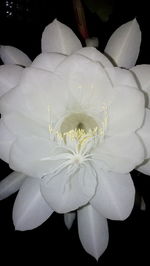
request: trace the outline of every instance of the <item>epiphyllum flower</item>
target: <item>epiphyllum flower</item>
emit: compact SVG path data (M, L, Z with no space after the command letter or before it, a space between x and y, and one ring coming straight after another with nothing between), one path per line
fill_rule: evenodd
M143 162L145 154L143 142L137 133L143 124L145 112L144 103L144 95L139 89L136 80L130 71L116 67L102 54L94 48L81 48L80 42L69 28L56 20L45 28L42 38L42 53L33 62L30 67L20 70L19 81L16 76L13 87L6 88L7 93L3 94L0 101L0 109L2 116L0 127L0 155L15 172L1 182L1 199L20 189L13 208L13 220L17 230L28 230L36 227L41 224L55 211L59 213L65 213L65 223L69 229L76 215L73 211L77 210L79 237L86 251L97 258L104 252L108 243L108 231L106 218L117 220L122 220L128 217L133 207L134 201L134 186L129 172ZM136 20L118 29L117 35L121 36L120 45L124 43L126 48L125 53L119 52L118 62L124 62L130 66L136 62L140 44L140 31ZM112 47L115 47L118 37L113 37ZM136 37L136 46L135 48L132 36ZM108 42L107 53L111 54ZM3 83L7 84L5 78Z

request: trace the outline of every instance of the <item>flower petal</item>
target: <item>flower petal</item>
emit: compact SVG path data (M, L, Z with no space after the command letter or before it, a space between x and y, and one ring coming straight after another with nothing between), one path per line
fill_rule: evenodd
M40 180L32 178L27 178L23 184L16 198L13 210L13 220L15 227L16 230L24 231L33 229L39 226L43 223L50 217L53 212L53 211L47 204L43 198L40 192Z
M150 75L150 65L138 65L134 67L131 70L134 74L141 89L142 90L145 92L146 104L146 106L150 108L150 77L149 79Z
M94 195L97 183L96 178L91 168L89 166L88 170L87 167L82 167L72 176L67 176L67 173L65 169L64 169L56 175L48 175L43 178L41 184L41 192L43 196L48 203L50 207L59 213L64 213L69 212L75 210L84 205L88 203L92 196Z
M107 221L105 218L90 205L88 205L78 210L78 227L79 237L82 244L87 253L88 253L93 256L98 260L98 259L103 253L106 249L108 244L109 237Z
M29 66L31 63L31 61L27 55L23 52L17 48L10 46L0 46L0 56L4 64L16 64L24 66Z
M75 219L76 215L76 213L75 212L71 212L69 213L65 213L64 216L64 220L65 224L68 229L69 230L70 230Z
M81 109L85 111L93 113L94 112L100 112L101 107L111 103L113 95L113 89L110 81L107 74L102 66L97 62L92 61L86 57L79 54L73 54L60 64L57 68L56 75L64 77L64 82L67 87L67 91L70 91L72 97L69 98L69 104L68 109L70 106L71 112L74 107L76 112L81 112ZM73 102L71 101L73 98Z
M0 97L5 93L14 87L18 84L22 73L23 68L19 66L13 65L4 65L0 66Z
M112 68L113 65L112 64L109 59L95 48L93 47L85 47L76 52L76 54L79 54L84 56L96 62L98 62L104 67L108 67Z
M6 127L4 123L1 118L0 123L0 159L1 159L6 162L8 163L9 161L9 157L10 149L12 145L15 140L15 136L12 134L11 133Z
M138 24L136 19L133 20L128 22L124 24L115 31L110 38L107 44L105 49L105 53L119 66L121 67L130 68L134 66L138 57L140 49L141 39L141 32Z
M138 171L146 175L150 175L150 159L146 160L141 164L141 165L136 168Z
M3 117L2 120L6 126L13 135L25 137L36 136L44 138L49 139L49 133L48 128L45 127L45 128L40 125L34 121L26 117L22 114L20 114L16 112L17 113L11 113Z
M141 140L144 146L146 155L145 159L150 158L150 110L146 109L145 119L144 120L143 125L137 132L137 133Z
M35 137L29 137L24 138L22 137L15 142L12 147L10 155L10 165L11 169L27 174L27 175L40 178L48 172L50 172L51 168L53 166L58 167L59 163L60 162L54 161L53 161L51 167L51 161L49 160L44 160L44 158L48 158L50 156L54 153L55 145L52 141L41 138Z
M35 59L31 65L31 67L37 68L53 72L56 68L66 57L65 55L57 53L43 53L41 54L35 58Z
M19 190L26 177L24 174L16 172L13 172L6 177L0 182L0 200L4 199L8 197L12 194L16 192L18 190Z
M100 145L95 152L94 157L94 158L97 162L98 163L103 162L103 169L109 171L111 171L124 174L128 173L132 170L143 161L145 156L144 149L144 148L139 138L135 133L128 135L124 135L105 138L105 141L102 143Z
M4 95L0 100L0 113L4 114L12 112L17 111L45 126L48 128L50 121L51 115L55 123L60 117L66 110L66 99L68 99L68 92L66 89L66 83L63 87L62 77L57 76L51 72L36 68L30 68L23 69L22 77L19 86Z
M116 220L123 220L127 218L130 214L134 205L135 191L133 182L131 178L130 174L121 174L110 172L102 171L97 163L97 170L99 182L99 184L97 188L97 191L90 203L95 208L105 217L109 219Z
M109 109L108 117L109 121L108 128L106 134L112 136L110 135L123 134L129 134L129 133L134 131L141 127L144 118L145 112L145 102L143 93L139 92L141 91L136 89L135 88L123 86L118 86L120 87L115 87L115 96Z
M106 67L105 70L106 70L108 74L110 79L111 79L113 86L118 87L124 86L131 87L139 89L137 81L134 74L129 70L117 67Z
M55 52L64 54L68 55L72 53L77 50L78 50L82 47L81 43L77 37L69 27L63 24L56 19L53 22L47 26L44 31L42 37L42 52L47 52L47 53L51 52Z

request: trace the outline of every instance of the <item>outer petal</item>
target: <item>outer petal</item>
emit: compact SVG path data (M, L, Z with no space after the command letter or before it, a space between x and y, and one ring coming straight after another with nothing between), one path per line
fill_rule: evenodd
M138 171L146 175L150 175L150 159L146 160L141 164L141 165L136 168Z
M64 214L64 220L65 224L69 231L70 228L71 230L71 228L76 216L76 213L75 212L72 212Z
M100 169L98 164L96 165L97 169L99 184L97 188L97 191L90 203L95 208L105 217L114 220L123 220L127 218L130 214L134 205L135 191L133 182L129 173L124 175L116 173L103 171Z
M113 66L109 59L95 48L93 47L85 47L76 52L76 54L79 54L84 56L96 62L98 62L104 67L109 67L111 68Z
M110 38L107 44L105 49L105 53L110 57L111 57L114 62L119 66L121 67L130 68L134 66L138 57L140 48L141 40L141 32L139 28L139 26L135 18L134 20L127 22L129 23L124 24L115 31Z
M112 136L110 135L123 134L129 134L129 133L134 131L141 127L144 118L145 112L145 106L144 95L140 91L136 89L131 87L119 86L120 87L115 87L115 91L114 94L115 96L109 109L107 110L109 111L108 116L108 126L106 134Z
M57 53L43 53L36 57L36 58L33 62L31 66L37 68L53 72L56 68L66 57L65 55Z
M26 174L30 176L38 177L40 178L47 173L49 173L52 169L52 167L58 167L59 163L60 162L54 161L51 164L50 160L43 160L43 158L46 158L54 154L55 144L51 141L36 137L29 137L27 138L23 138L17 139L17 140L12 147L10 155L10 167L15 170Z
M10 174L0 182L0 200L4 199L4 198L8 197L12 194L16 192L18 190L19 190L22 184L26 177L24 174L16 172L13 172Z
M14 205L13 212L13 220L15 227L16 230L24 231L33 229L39 226L48 219L53 212L53 211L47 204L43 198L40 192L40 180L32 178L27 178L21 188L18 194Z
M5 64L16 64L24 66L29 66L31 63L31 61L27 55L20 50L14 47L10 46L0 46L0 56L2 60L4 63Z
M0 97L5 93L14 87L18 84L22 73L23 68L19 66L13 65L4 65L0 66Z
M9 155L11 146L15 140L15 136L11 134L11 133L6 127L4 123L1 118L0 123L0 159L4 160L5 162L9 162Z
M103 143L101 143L95 152L94 157L96 161L97 159L97 163L103 162L104 163L102 167L104 169L108 171L111 171L124 174L124 173L128 173L132 170L143 161L145 156L144 149L144 148L141 142L136 134L131 134L129 135L109 137L105 139Z
M61 171L56 175L48 175L44 177L41 183L41 191L43 196L50 206L52 208L57 212L60 213L64 213L69 212L75 210L84 205L88 203L92 196L94 195L97 183L96 181L96 177L90 167L87 170L87 167L82 167L72 176L67 176L67 171L64 169Z
M150 65L138 65L134 67L131 70L134 74L141 89L142 90L145 92L146 104L146 106L150 108Z
M93 256L98 260L98 259L103 253L107 247L109 238L107 222L107 220L90 205L88 205L78 210L78 227L79 237L82 244L84 248L89 254Z
M42 37L42 52L55 52L64 54L68 55L72 53L77 50L79 50L82 46L80 41L79 40L70 28L60 22L55 19L52 23L47 26L44 31Z
M141 140L143 144L145 149L146 159L149 158L150 158L150 110L146 109L146 113L145 118L143 124L143 125L137 132L137 133Z

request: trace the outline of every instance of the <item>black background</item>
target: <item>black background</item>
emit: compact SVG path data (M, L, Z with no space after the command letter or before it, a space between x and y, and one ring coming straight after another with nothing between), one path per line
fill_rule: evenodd
M1 260L4 255L6 265L9 259L13 263L21 265L24 263L30 264L32 259L34 263L39 263L42 265L55 265L60 264L69 265L82 263L82 265L110 265L110 263L114 265L127 265L140 263L147 266L150 262L149 255L150 220L149 216L150 210L150 198L149 194L150 184L150 177L145 175L140 174L136 171L132 171L132 176L138 193L143 195L147 207L146 211L141 211L136 204L131 214L128 219L122 222L116 221L108 221L110 233L109 246L98 262L84 251L81 245L78 237L76 221L70 231L67 230L63 221L63 216L55 213L42 225L38 228L31 231L21 232L15 231L14 228L11 215L16 193L8 198L0 202L0 254ZM67 25L71 27L84 44L84 41L78 30L76 23L71 0L58 1L47 1L43 0L35 1L28 0L16 1L6 1L0 0L0 44L15 46L28 54L32 60L40 53L40 43L42 31L46 25L56 18ZM142 33L142 43L139 58L137 64L150 64L150 53L149 26L150 28L148 1L114 1L113 8L113 12L108 22L102 22L97 15L92 13L85 7L85 13L89 32L91 37L96 35L99 39L99 49L103 51L108 39L113 31L122 24L136 17L140 25ZM7 164L0 160L0 178L2 179L11 172ZM9 2L7 7L6 2ZM10 9L10 2L12 3Z

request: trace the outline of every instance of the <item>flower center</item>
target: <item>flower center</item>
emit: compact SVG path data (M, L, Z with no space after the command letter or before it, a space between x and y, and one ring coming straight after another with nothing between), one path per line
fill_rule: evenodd
M96 122L92 117L82 113L74 113L67 117L66 117L62 124L60 128L61 133L63 134L72 130L77 130L84 131L86 133L90 130L94 129L94 128L98 127L97 123Z

